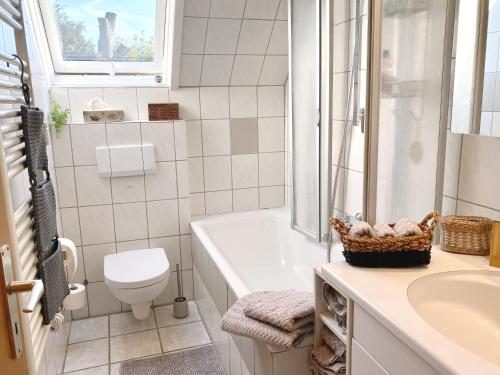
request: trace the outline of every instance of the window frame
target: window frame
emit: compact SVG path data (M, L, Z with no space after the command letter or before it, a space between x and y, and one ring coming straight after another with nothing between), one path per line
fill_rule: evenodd
M103 74L107 75L118 74L139 74L148 75L161 74L164 70L165 61L167 61L166 34L169 29L168 4L169 0L155 0L155 21L154 38L153 61L149 62L88 61L67 61L63 59L62 50L57 28L55 16L52 6L53 0L39 0L40 12L44 27L48 47L52 61L54 72L56 75L65 74Z

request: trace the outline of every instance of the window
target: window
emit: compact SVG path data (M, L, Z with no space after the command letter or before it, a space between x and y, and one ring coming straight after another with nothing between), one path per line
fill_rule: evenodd
M65 74L154 74L161 73L164 60L167 0L51 0L40 0L40 6L44 25L55 72Z

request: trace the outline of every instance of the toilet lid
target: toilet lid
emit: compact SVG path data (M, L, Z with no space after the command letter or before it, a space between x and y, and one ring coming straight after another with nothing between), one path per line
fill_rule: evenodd
M167 276L169 269L169 263L164 250L160 248L146 249L126 251L115 254L111 254L104 257L104 274L106 284L115 288L126 289L140 288L155 284L163 280Z

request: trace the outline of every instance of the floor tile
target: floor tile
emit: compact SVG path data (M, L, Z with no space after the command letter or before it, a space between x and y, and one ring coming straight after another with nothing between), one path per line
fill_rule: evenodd
M204 345L210 343L210 339L201 320L200 322L189 323L166 327L159 329L163 351L166 352L183 349L196 346Z
M154 309L155 314L158 327L163 327L175 325L183 323L194 322L200 320L200 316L194 302L190 301L188 304L189 310L189 314L187 317L178 319L173 316L173 305L168 305L156 307Z
M110 344L111 352L110 357L112 363L161 353L161 348L157 330L153 330L135 333L120 336L110 337Z
M104 366L95 367L83 370L81 370L74 372L65 373L65 374L72 375L108 375L108 365L104 365ZM119 375L118 372L117 375Z
M108 337L108 316L102 316L98 317L80 320L72 321L71 325L71 329L68 343L71 344L87 341L104 338Z
M69 372L104 365L108 363L108 355L109 351L108 338L104 338L87 342L72 344L68 346L65 362L64 371Z
M132 312L128 312L110 315L110 335L114 336L143 331L154 329L156 328L155 318L153 312L151 311L147 319L139 320L134 317Z

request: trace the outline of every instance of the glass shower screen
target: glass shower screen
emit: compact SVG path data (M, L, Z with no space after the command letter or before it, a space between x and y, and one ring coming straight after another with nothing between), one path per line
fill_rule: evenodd
M292 153L291 173L292 179L292 195L291 199L292 211L292 227L297 230L311 237L318 239L319 235L319 116L319 72L320 66L319 45L319 0L290 0L290 6L291 34L290 57L290 85Z

